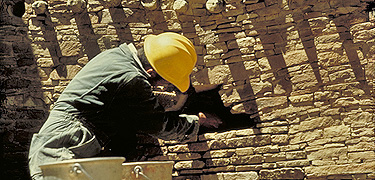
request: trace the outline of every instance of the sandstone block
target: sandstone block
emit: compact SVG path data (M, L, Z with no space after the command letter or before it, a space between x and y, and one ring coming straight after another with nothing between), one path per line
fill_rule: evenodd
M249 75L248 78L251 79L255 78L260 76L261 72L261 71L257 62L258 61L244 61L243 63L243 67L244 66L246 71Z
M236 157L232 157L231 162L231 164L236 164L234 165L243 164L258 164L262 163L263 159L263 156L261 155L251 155L247 156L242 156Z
M182 144L184 145L179 145L169 146L168 149L169 152L189 152L190 150L187 144Z
M262 179L304 179L304 173L302 169L300 168L280 168L282 169L268 170L260 170L259 175L261 180Z
M68 41L64 41L60 43L60 47L62 56L76 56L80 53L82 45L80 42Z
M279 167L303 167L311 165L310 161L308 160L294 160L292 161L284 161L276 162L278 168Z
M275 153L279 152L279 149L277 145L275 146L276 145L272 145L270 146L256 147L254 150L255 153L258 154L273 153Z
M257 180L259 177L257 172L238 172L234 173L220 173L218 174L219 178L217 179L224 180L249 180L249 179L253 180Z
M271 143L271 139L269 135L255 135L257 136L253 136L241 138L237 138L229 139L232 141L228 141L228 145L231 147L233 144L233 147L240 147L257 146L261 146L268 145ZM238 143L234 141L239 140L240 142Z
M238 39L236 40L238 47L243 48L241 47L245 47L254 46L256 42L256 41L254 37L246 37L244 38Z
M291 125L290 128L290 133L303 132L301 131L313 130L319 128L332 126L337 125L341 122L338 121L340 120L334 119L331 117L316 117L318 118L314 118L307 120L303 121L298 125Z
M260 9L265 8L265 6L264 2L259 2L261 3L249 4L251 5L246 5L246 9L248 13L249 12Z
M373 142L359 142L359 143L351 145L348 146L348 150L349 152L362 151L371 151L375 150L375 143Z
M271 138L271 143L274 144L281 145L285 145L289 143L289 136L287 135L272 135Z
M348 153L349 159L351 162L360 163L368 161L373 161L375 158L375 152L373 151L365 151L363 152L358 152Z
M306 157L306 152L304 151L293 151L289 152L286 152L286 159L290 160L291 159L306 159L307 155Z
M244 4L240 3L230 3L229 5L229 2L226 6L225 11L222 12L223 15L227 17L234 17L239 15L244 14L244 8L245 8Z
M322 138L323 132L324 131L317 129L313 131L308 131L300 132L296 134L292 135L290 135L290 144L297 144L307 142L318 139Z
M287 97L285 96L281 96L277 97L268 97L260 98L256 99L256 101L258 108L259 111L265 110L271 108L278 106L285 107L287 103Z
M215 158L213 159L207 159L206 162L206 166L209 167L222 166L226 166L230 165L231 161L232 162L231 158Z
M178 170L187 169L197 169L201 168L205 166L205 163L202 161L195 160L193 161L180 161L175 163L174 168Z
M236 167L232 165L228 165L230 166L218 167L214 167L206 169L203 169L204 174L205 173L220 172L235 171L235 169Z
M228 50L227 46L225 42L221 42L223 43L208 44L206 45L206 49L208 54L217 54L224 53L228 52Z
M320 101L326 101L330 99L334 99L338 98L340 94L338 93L340 92L328 91L325 91L321 92L314 92L314 99Z
M323 149L313 152L311 152L307 154L307 158L310 160L330 160L338 158L344 158L346 157L348 152L348 148L346 147L340 147L338 148L329 148Z
M54 62L53 62L52 58L39 58L37 61L37 65L40 67L52 67L54 66Z
M235 152L237 152L236 150L232 149L227 149L223 150L215 150L206 152L203 156L203 158L215 158L228 157L232 156Z
M256 165L240 165L236 166L236 171L240 172L243 171L249 171L260 170L262 169L262 165L260 164Z
M264 134L283 134L288 132L288 127L286 126L276 126L274 127L268 127L260 128L260 132Z
M299 104L308 103L312 103L314 99L312 98L314 98L314 94L303 94L305 95L291 96L289 97L289 101L290 100L292 104Z
M353 97L342 97L344 98L340 98L336 100L333 104L333 107L346 107L359 105L359 101L357 100Z
M340 126L334 126L325 128L323 132L324 135L323 136L327 138L332 137L338 136L349 137L350 133L350 127L348 126L342 125L338 125Z
M224 83L225 84L229 82L233 81L233 78L231 74L231 71L228 65L219 65L208 69L208 77L210 84L220 84Z
M348 70L344 70L336 72L329 74L329 76L330 80L334 83L349 82L355 81L356 77L352 69L346 69Z
M315 166L310 166L305 168L305 171L308 177L315 177L331 175L343 174L347 174L366 173L370 173L375 172L375 162L373 161L372 162L357 164L353 163L351 164L339 165L335 165Z
M264 158L265 158L264 161L267 162L276 162L286 160L286 153L284 152L279 152L281 153L267 154L263 154Z
M344 117L343 121L345 124L353 126L362 125L368 124L373 122L374 115L372 113L366 112L359 112L357 113L351 113L345 116Z
M253 155L254 153L254 147L246 147L244 148L236 148L235 150L235 154L238 156L242 156Z
M294 51L290 51L284 54L284 56L285 62L287 67L295 65L297 65L305 63L309 61L308 57L305 51L306 50L296 50Z

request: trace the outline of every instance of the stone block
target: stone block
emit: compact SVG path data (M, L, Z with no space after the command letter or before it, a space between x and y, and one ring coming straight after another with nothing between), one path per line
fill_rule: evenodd
M334 103L333 101L333 107L344 107L355 106L359 105L359 101L357 100L353 97L345 97L337 99Z
M264 134L284 134L288 132L288 127L286 126L276 126L274 127L268 127L260 128L260 132Z
M230 166L219 167L215 167L206 169L203 169L203 172L206 173L218 172L222 172L235 171L236 167L232 165L228 165Z
M62 56L76 56L80 53L82 45L80 42L68 41L64 41L60 43L60 47Z
M220 173L218 174L219 178L219 180L249 180L249 179L253 180L257 180L259 177L257 172L236 172L234 173Z
M193 161L180 161L175 163L174 167L176 170L189 169L197 169L201 168L205 166L205 163L203 161L195 160Z
M329 148L323 149L313 152L309 152L307 155L308 160L329 160L346 157L348 152L348 148L346 147L340 147L336 148Z
M264 161L267 162L275 162L282 161L286 160L286 154L285 152L281 152L279 153L267 154L263 154L264 158Z
M235 150L235 154L238 156L244 156L253 155L254 153L254 147L246 147L244 148L236 148Z
M374 161L375 159L375 152L373 151L366 151L362 152L358 152L348 153L349 159L352 162L356 163L360 163L368 161Z
M217 54L224 53L228 52L228 50L227 46L225 42L221 42L219 43L211 44L207 44L206 46L207 54Z
M245 61L243 62L243 66L244 66L247 73L249 74L248 79L252 79L260 76L261 72L260 68L257 62L258 61Z
M217 158L226 157L230 157L236 152L237 154L237 150L231 149L226 149L222 150L215 150L206 152L203 156L203 158Z
M207 142L198 142L196 143L192 143L188 145L188 149L193 152L205 151L209 150L209 147Z
M263 159L263 156L261 155L251 155L247 156L244 156L232 157L231 162L231 164L237 165L242 164L258 164L262 163Z
M282 169L268 170L260 170L259 175L261 180L262 179L304 179L304 173L302 169L300 168L280 168Z
M277 145L273 145L269 146L257 147L254 149L254 153L259 154L271 153L275 153L279 152L279 149Z
M293 151L289 152L286 152L286 159L290 160L293 159L306 159L307 155L306 157L306 152L304 151Z
M249 12L265 8L265 6L264 2L259 2L261 3L249 4L251 5L246 5L246 9L248 13Z
M260 111L275 107L285 107L287 104L287 97L285 96L281 96L277 97L265 97L256 99L257 107L258 105L258 110Z
M340 96L339 92L331 91L325 91L321 92L317 91L319 92L314 92L314 99L318 101L327 101L331 99L335 99L339 97Z
M206 162L206 166L209 167L223 166L227 166L231 164L232 161L231 158L216 158L212 159L207 159Z
M339 136L345 137L349 138L350 134L350 127L348 126L342 125L338 125L340 126L334 126L325 128L323 132L323 137L327 138Z
M210 84L226 84L233 81L233 78L231 74L231 71L228 65L219 65L212 68L208 68L208 77Z
M321 66L324 68L335 66L337 66L345 64L349 62L348 56L340 54L333 52L324 52L322 53L318 53L317 55L319 62L320 66Z
M314 94L306 94L302 95L294 96L289 96L289 100L290 100L292 104L297 104L297 105L301 104L312 103L314 99Z
M271 135L271 142L272 144L283 145L287 145L289 142L289 136L285 134L286 135Z
M299 133L292 135L290 135L290 144L297 144L307 142L314 140L319 139L323 136L323 131L318 129L312 131L308 131L300 132Z
M329 74L329 76L330 80L334 83L338 83L349 82L355 81L356 77L356 76L353 71L352 69L348 69L344 70L336 72Z
M345 116L344 115L343 122L347 125L353 126L367 124L373 123L374 114L367 112L360 112L356 113L351 113Z
M338 165L334 165L314 166L310 166L305 168L305 171L307 175L307 177L315 177L333 175L337 175L364 173L370 173L375 172L375 160L371 162L364 163L358 164L354 163L350 164Z
M271 141L270 135L255 135L257 136L253 136L246 138L245 137L246 141L243 145L245 145L245 147L250 146L261 146L268 145L272 142Z
M283 167L303 167L311 165L310 161L308 160L295 160L291 161L284 161L276 162L276 164L278 168Z
M190 150L188 146L188 144L182 144L184 145L179 145L169 146L168 149L169 152L189 152Z
M245 5L241 3L230 3L229 5L229 2L226 6L225 10L222 12L223 16L228 17L234 17L239 15L244 14Z
M375 133L374 128L366 128L362 127L360 128L352 128L352 131L351 136L354 137L364 137L362 136L374 137Z
M290 128L289 132L293 134L293 133L300 132L317 129L317 128L328 127L341 124L340 123L340 120L332 118L333 117L315 117L317 118L313 118L306 120L303 121L299 124L295 125L291 125Z
M309 59L305 51L306 50L296 50L294 51L289 51L286 53L284 55L285 62L287 67L295 65L297 65L305 63L309 61Z
M366 151L374 151L375 149L375 143L373 142L359 142L359 143L351 145L348 146L348 150L349 152Z

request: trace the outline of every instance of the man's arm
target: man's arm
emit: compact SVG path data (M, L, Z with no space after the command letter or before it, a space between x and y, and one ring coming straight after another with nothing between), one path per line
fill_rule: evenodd
M159 103L157 99L152 92L151 86L145 78L141 76L137 76L122 86L116 96L116 102L123 102L123 108L126 108L126 112L131 112L131 115L125 117L122 121L126 121L129 117L134 120L134 127L138 130L155 136L165 140L177 140L181 141L189 139L198 133L199 125L199 117L196 115L190 115L182 114L178 111L173 111L165 112L164 108Z

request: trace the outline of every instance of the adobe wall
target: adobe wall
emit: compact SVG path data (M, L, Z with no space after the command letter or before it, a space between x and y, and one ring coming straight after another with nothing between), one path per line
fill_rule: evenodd
M198 54L198 62L192 76L193 85L223 84L220 94L225 105L231 108L232 113L246 113L258 122L256 127L200 135L196 141L181 144L159 140L158 142L140 142L139 148L145 152L143 160L175 160L174 179L200 179L204 180L229 179L375 179L375 132L374 111L375 27L373 13L366 7L374 1L367 0L229 0L224 3L203 0L143 1L89 0L86 4L82 1L50 0L45 3L26 0L22 19L10 14L5 7L12 6L19 1L1 0L7 6L2 6L1 37L1 49L2 108L0 131L3 144L0 150L6 172L19 179L25 179L27 150L32 133L36 132L46 117L48 110L68 83L90 59L100 52L123 43L133 43L137 46L141 46L145 35L169 31L182 33L193 41Z

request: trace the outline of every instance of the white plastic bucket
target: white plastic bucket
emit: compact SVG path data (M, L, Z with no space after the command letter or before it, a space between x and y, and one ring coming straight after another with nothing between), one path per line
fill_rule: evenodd
M123 168L123 175L124 179L123 180L170 180L172 179L172 171L174 163L173 161L148 161L146 162L142 162L124 163L122 164Z
M44 164L40 166L43 174L44 180L122 180L122 164L126 159L123 157L98 157L96 158L92 158L74 159Z

